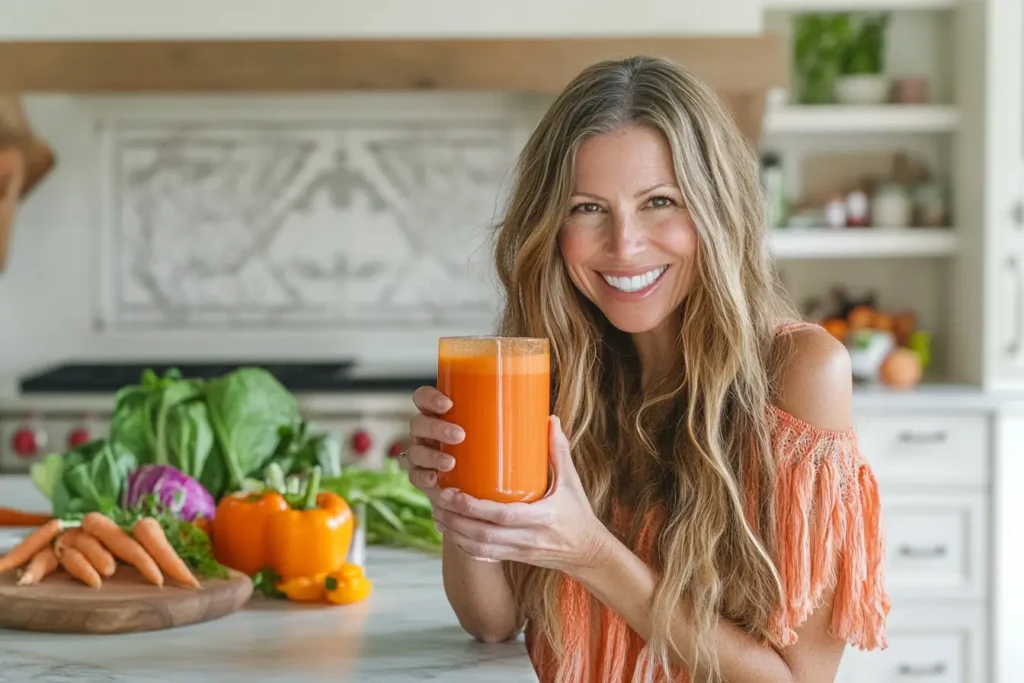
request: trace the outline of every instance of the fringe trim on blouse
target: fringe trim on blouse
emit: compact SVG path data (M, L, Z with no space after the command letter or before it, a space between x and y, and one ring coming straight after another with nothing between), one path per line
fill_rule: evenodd
M777 454L776 525L778 567L787 599L772 617L772 628L785 646L797 642L797 630L821 604L825 591L835 586L830 632L852 645L865 650L886 648L886 620L891 605L884 586L884 530L877 482L869 464L861 456L853 430L837 431L821 430L779 409L771 407L773 451ZM549 645L529 636L528 647L541 683L566 683L664 680L664 673L650 654L647 644L613 610L600 605L601 642L591 643L592 599L582 585L566 577L562 583L560 604L562 639L567 659L561 681ZM653 566L653 550L661 520L653 511L644 524L634 550L642 560ZM627 524L627 514L617 507L613 512L612 527L621 533ZM675 668L671 681L689 683L686 671ZM756 493L747 492L746 504L756 504Z

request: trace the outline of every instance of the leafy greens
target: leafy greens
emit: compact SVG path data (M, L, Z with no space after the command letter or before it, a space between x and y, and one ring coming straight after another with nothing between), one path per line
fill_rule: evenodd
M32 467L31 475L38 489L51 500L56 515L105 510L124 503L128 472L147 464L170 466L200 483L215 500L244 487L251 478L262 478L263 469L272 461L279 462L286 475L303 474L318 464L328 476L335 476L341 470L341 445L335 433L312 433L309 425L301 420L297 399L265 369L247 366L208 381L183 377L173 368L160 377L151 369L143 373L138 384L124 387L116 395L109 437L85 444L64 454L50 454Z

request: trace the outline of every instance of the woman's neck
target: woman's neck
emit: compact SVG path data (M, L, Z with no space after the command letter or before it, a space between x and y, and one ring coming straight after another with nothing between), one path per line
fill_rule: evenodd
M633 334L632 337L641 367L641 374L642 384L646 388L652 385L656 380L672 370L676 363L678 355L678 325L672 319L666 319L656 328L646 332Z

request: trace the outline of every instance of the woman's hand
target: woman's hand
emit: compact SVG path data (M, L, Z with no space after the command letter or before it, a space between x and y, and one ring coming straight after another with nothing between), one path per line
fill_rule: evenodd
M442 533L457 546L474 557L514 561L563 571L571 575L599 562L610 534L593 512L572 461L568 442L556 417L549 418L549 455L553 468L553 481L545 497L533 503L500 503L474 498L464 493L451 490L441 490L434 497L434 517Z
M399 460L402 468L409 472L410 482L425 493L437 505L437 488L438 472L452 470L455 462L453 457L439 451L439 443L458 444L466 437L459 426L444 421L438 417L451 409L452 401L440 391L432 387L421 387L413 393L413 402L419 412L410 422L410 433L413 438L414 443Z

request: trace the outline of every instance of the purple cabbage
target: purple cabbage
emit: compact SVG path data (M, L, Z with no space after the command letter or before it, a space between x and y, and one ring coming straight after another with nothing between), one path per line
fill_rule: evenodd
M148 464L139 467L129 474L125 494L125 509L132 509L146 497L154 493L160 503L167 508L177 519L190 522L200 517L212 520L215 516L216 502L210 493L195 479L169 465Z

